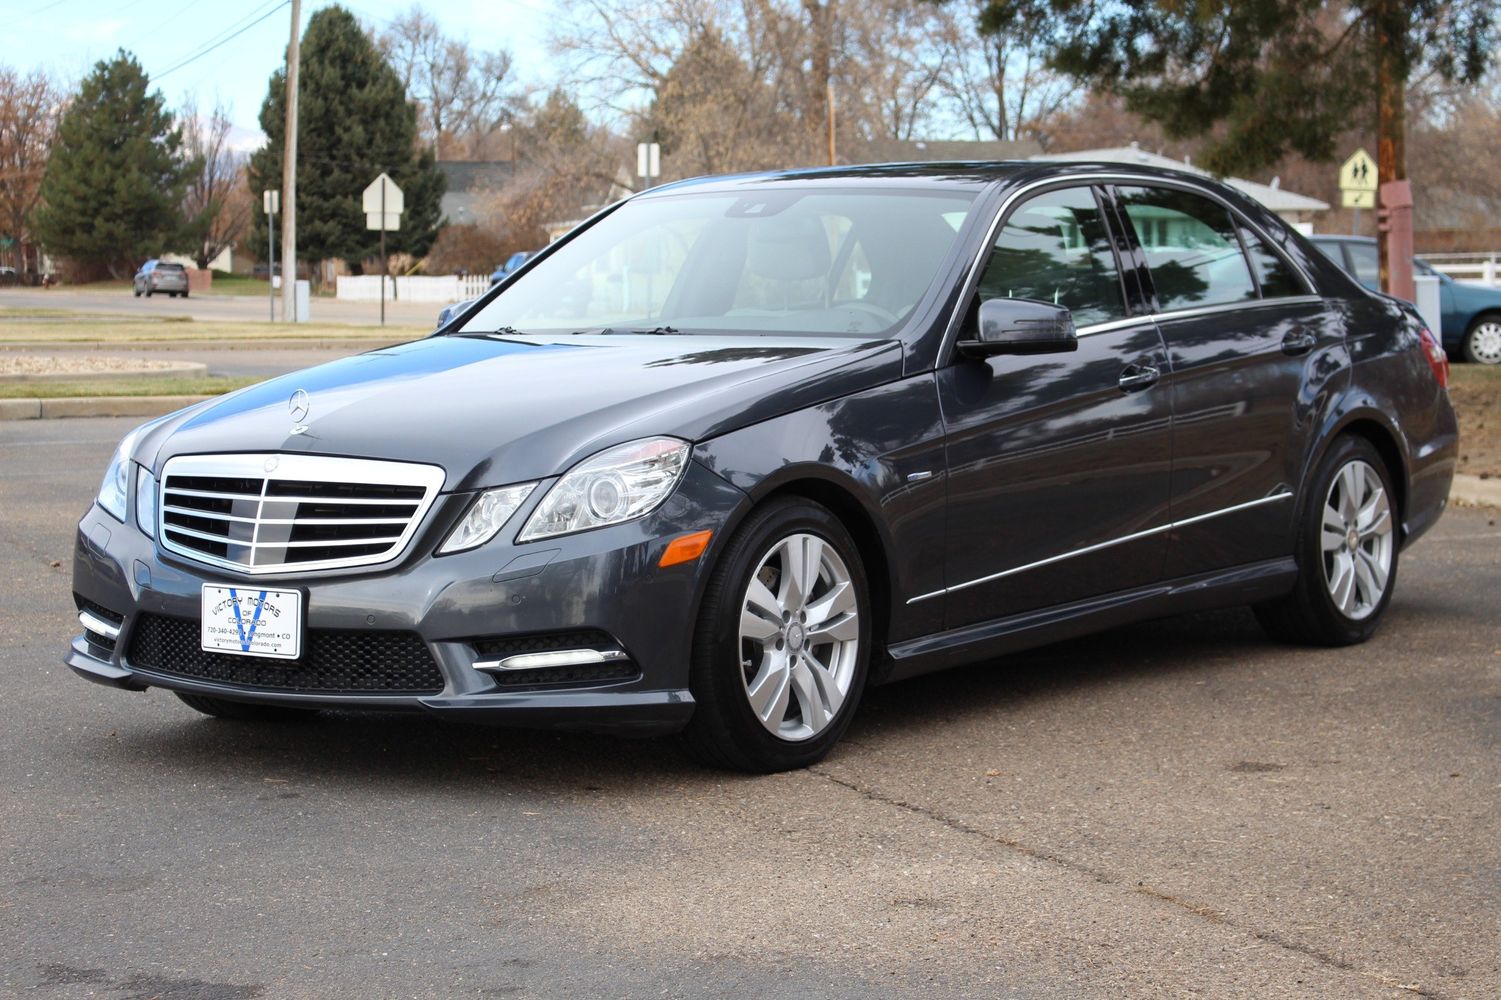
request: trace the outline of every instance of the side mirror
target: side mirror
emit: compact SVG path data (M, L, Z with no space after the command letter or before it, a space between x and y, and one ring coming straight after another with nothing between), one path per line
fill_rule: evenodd
M1077 337L1070 310L1064 307L1028 299L995 298L982 302L978 311L978 335L973 339L961 339L956 345L962 356L978 359L1004 354L1038 354L1071 352L1077 350Z
M446 326L461 314L469 309L478 300L470 299L446 306L439 312L435 329L440 329Z

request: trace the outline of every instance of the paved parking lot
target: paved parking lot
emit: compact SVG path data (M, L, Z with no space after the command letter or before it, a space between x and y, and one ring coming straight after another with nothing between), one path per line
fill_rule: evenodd
M67 571L72 528L127 421L66 420L0 424L0 789L0 996L224 1000L258 997L1180 997L1494 997L1501 994L1501 533L1494 512L1455 510L1403 560L1395 602L1379 639L1361 649L1311 651L1272 645L1240 610L1147 624L873 692L841 748L815 770L760 779L705 772L684 763L669 744L456 727L418 717L326 716L310 724L258 728L203 719L165 693L115 693L74 678L58 659L74 629Z

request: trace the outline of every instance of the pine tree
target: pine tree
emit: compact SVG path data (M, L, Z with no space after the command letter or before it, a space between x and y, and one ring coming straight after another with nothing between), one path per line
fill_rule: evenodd
M1263 169L1293 151L1317 161L1334 158L1336 138L1354 126L1375 126L1379 182L1406 179L1406 84L1416 73L1428 71L1451 82L1475 83L1484 75L1497 42L1498 11L1494 0L1352 0L1340 5L1308 0L1154 0L1115 4L1081 3L1077 0L985 0L981 31L1002 32L1019 27L1039 30L1051 53L1050 65L1089 86L1123 96L1128 109L1161 125L1170 137L1208 136L1201 163L1217 173ZM1382 286L1391 290L1387 230L1379 234Z
M367 229L360 194L383 170L403 191L405 207L400 230L386 234L388 251L422 255L429 249L441 222L440 200L447 186L431 151L417 149L415 108L408 100L400 78L349 11L335 5L318 10L309 20L301 45L297 181L297 248L302 259L343 259L358 271L361 261L378 255L379 232ZM252 156L249 171L252 191L257 194L251 249L265 257L266 221L259 202L259 191L281 188L285 105L285 72L279 70L272 76L259 120L269 142Z
M183 248L190 242L180 207L192 164L183 152L181 133L159 92L148 93L148 79L135 58L121 49L113 59L97 63L62 116L41 190L42 205L34 219L35 236L48 251L86 269L106 270L116 278L127 276L144 258Z

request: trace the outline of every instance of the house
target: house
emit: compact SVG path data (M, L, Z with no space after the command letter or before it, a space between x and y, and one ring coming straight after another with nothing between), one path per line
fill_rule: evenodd
M447 181L447 189L440 202L442 214L450 225L467 225L481 222L486 200L510 183L515 173L514 161L498 161L438 161L436 165Z
M1306 232L1310 231L1314 216L1330 209L1329 203L1281 188L1276 181L1269 185L1232 177L1224 177L1222 181L1276 214L1289 224ZM1177 170L1204 176L1214 176L1209 172L1192 164L1142 149L1135 141L1128 146L1034 155L1028 158L1036 160L1123 163Z
M999 140L971 141L877 139L867 142L859 152L847 160L851 163L961 162L1012 160L1032 158L1041 153L1041 146L1034 140L1007 141Z

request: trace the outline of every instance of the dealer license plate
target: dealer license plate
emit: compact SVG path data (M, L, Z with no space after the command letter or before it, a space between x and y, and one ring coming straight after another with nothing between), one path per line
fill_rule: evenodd
M275 658L294 659L299 656L302 636L302 595L300 591L202 585L201 648L207 651Z

